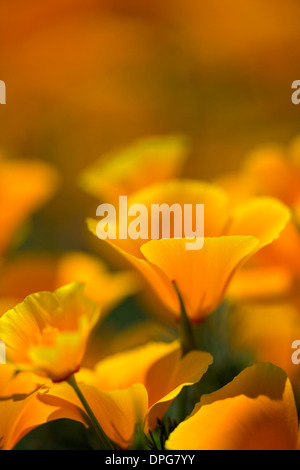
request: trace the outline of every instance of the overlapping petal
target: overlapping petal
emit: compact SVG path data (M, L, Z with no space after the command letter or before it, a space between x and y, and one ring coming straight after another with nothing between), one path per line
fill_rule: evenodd
M291 385L287 375L279 368L270 364L258 364L244 370L230 383L216 392L203 396L189 417L176 428L167 441L166 448L171 450L296 450L298 437L298 421L296 405Z
M137 425L143 426L146 433L157 425L157 418L161 419L171 403L180 392L184 386L198 382L206 371L212 361L211 354L195 351L182 358L180 345L177 341L173 343L153 343L109 357L99 363L94 370L83 369L76 375L80 388L104 430L111 439L121 447L126 448L132 443L133 436ZM62 400L82 408L81 404L71 388L67 383L62 383L48 389L40 398L47 403L63 406L62 402L55 399Z
M173 308L178 318L180 313L178 300L173 294L174 289L173 282L175 282L181 294L188 315L191 321L196 322L200 321L207 315L214 311L223 298L227 286L237 269L256 248L259 242L255 237L238 236L230 236L226 237L206 238L202 249L194 252L185 249L186 239L171 239L153 240L144 245L141 250L150 265L154 265L157 269L155 273L159 272L162 279L168 278L168 292L171 305L171 296L173 299ZM155 276L148 278L157 293L161 292L162 280L158 286Z
M204 230L205 234L203 249L190 251L185 249L187 240L171 238L156 240L106 240L110 245L114 247L142 273L163 302L177 318L179 314L179 303L172 282L176 282L184 301L189 318L195 322L200 321L215 309L220 302L235 272L250 256L255 254L258 250L274 241L289 221L290 211L281 202L271 198L259 198L247 201L235 208L230 208L226 194L214 185L186 180L184 181L172 181L167 184L153 186L131 196L130 203L139 202L149 208L152 203L160 204L164 202L170 205L176 203L180 205L202 203L205 208ZM95 234L97 222L89 219L88 224L90 230Z
M300 243L298 218L300 199L299 137L296 137L287 148L276 145L263 147L256 150L249 155L242 169L239 173L226 176L219 180L222 187L226 188L231 196L231 202L235 207L241 199L247 201L249 205L254 196L275 197L291 208L291 218L281 233L279 238L259 252L252 261L254 270L249 264L237 276L237 284L233 291L239 298L243 298L243 288L238 292L239 286L248 282L251 287L245 291L246 297L252 292L254 297L262 297L269 298L272 290L267 283L264 293L263 284L253 283L253 273L261 271L258 275L262 278L267 269L282 273L276 277L277 293L281 294L290 295L287 279L290 278L290 288L292 282L299 279L300 265ZM267 209L262 214L260 221L264 223L271 214Z
M90 384L80 383L79 387L105 433L112 441L122 448L128 448L132 442L137 425L142 422L144 416L147 409L147 393L144 387L140 384L133 385L127 389L107 392L103 392ZM73 419L87 425L91 425L78 397L66 381L51 387L46 387L40 391L39 400L48 407L55 407L63 410L63 417ZM73 412L74 406L77 411L77 415L75 418Z

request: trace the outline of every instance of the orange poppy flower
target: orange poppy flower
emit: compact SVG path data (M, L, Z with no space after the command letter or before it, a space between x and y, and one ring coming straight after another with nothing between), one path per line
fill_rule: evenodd
M201 203L205 206L204 225L205 234L203 249L190 251L185 249L187 239L166 238L157 240L127 239L105 240L109 245L114 247L141 272L159 297L177 319L180 314L180 306L174 287L175 281L181 295L188 315L192 322L200 322L220 304L231 280L238 268L252 255L278 237L290 218L289 210L280 202L271 198L255 198L235 208L230 208L227 196L219 187L205 183L184 180L158 184L134 194L128 200L128 206L134 203L145 204L147 208L152 204L170 204L177 203L181 205ZM97 221L89 219L88 224L91 231L96 234Z

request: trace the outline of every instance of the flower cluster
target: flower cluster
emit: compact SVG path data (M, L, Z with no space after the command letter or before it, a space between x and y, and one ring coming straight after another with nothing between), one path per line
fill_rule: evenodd
M114 203L122 195L127 195L129 204L140 203L149 208L151 204L204 204L204 242L201 250L185 250L187 238L168 237L154 240L130 239L99 240L95 239L97 220L87 216L86 234L94 252L69 251L58 254L17 253L13 256L8 254L24 233L23 228L30 215L51 197L60 182L56 172L46 164L2 160L0 164L1 208L0 337L6 348L6 364L0 365L0 449L12 449L34 430L44 424L62 419L76 421L88 435L90 447L105 449L298 449L298 415L296 401L300 388L298 367L291 361L291 345L300 332L299 295L300 269L300 145L298 140L292 143L288 158L284 149L264 148L251 155L241 172L210 182L180 177L188 152L187 140L180 135L145 139L109 155L84 171L79 178L79 187L99 200ZM115 328L110 320L125 299L129 304ZM128 319L134 301L139 304L142 319Z

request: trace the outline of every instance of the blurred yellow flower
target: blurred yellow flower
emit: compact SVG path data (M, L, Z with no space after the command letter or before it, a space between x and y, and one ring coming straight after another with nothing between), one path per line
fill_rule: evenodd
M1 189L0 200L0 224L1 228L0 241L0 252L2 253L10 242L12 237L16 235L16 231L27 218L45 202L51 197L57 187L58 181L58 176L56 172L52 167L45 163L40 161L20 160L7 160L0 158L0 185Z
M204 204L204 227L205 235L203 249L196 251L189 251L185 249L187 239L172 238L147 241L142 239L106 240L108 244L114 247L140 271L150 284L156 293L177 319L180 314L180 309L173 283L175 282L181 294L188 316L192 322L200 322L217 307L222 300L230 282L237 269L250 257L263 247L274 241L286 225L290 217L289 210L280 202L272 198L254 198L234 208L230 208L227 195L219 187L207 183L185 180L179 181L175 180L167 183L157 184L132 195L127 204L139 203L147 205L167 203L170 207L173 203L184 204ZM89 219L88 224L89 228L95 235L97 221Z
M85 351L88 338L92 329L100 315L99 308L93 301L84 295L84 285L79 283L73 283L58 289L53 293L43 292L30 295L24 301L5 313L0 319L0 338L5 343L8 360L15 364L16 369L33 371L40 375L48 377L57 382L68 379L73 373L79 370Z
M300 137L293 140L287 149L280 146L265 146L257 149L250 154L245 163L244 172L248 177L255 189L256 194L270 195L279 199L287 205L291 207L295 206L300 200Z
M261 195L274 197L280 200L290 208L292 217L281 233L279 238L262 250L245 265L232 282L229 291L230 295L237 299L250 298L273 299L279 296L290 294L294 282L300 279L300 237L299 233L300 181L300 137L296 137L291 143L287 149L278 145L263 146L252 152L247 158L241 171L221 177L217 180L221 186L227 190L231 197L231 204L236 205L239 200L248 200L254 196Z
M239 200L248 198L255 195L265 195L277 198L290 207L295 206L300 199L300 140L297 138L293 140L288 149L277 145L268 145L262 146L251 152L247 157L240 172L225 175L217 179L217 182L228 191L232 198L233 203Z
M186 159L189 148L187 138L178 135L171 135L169 136L158 136L145 138L135 142L130 146L114 151L104 156L98 161L85 170L80 177L80 184L87 192L106 202L116 202L120 195L127 196L140 189L148 185L157 181L165 181L180 174Z
M228 288L228 297L235 301L250 300L269 300L281 297L287 293L291 289L293 282L292 275L288 270L281 266L263 263L259 264L257 260L259 259L259 253L239 270Z
M86 283L85 294L100 305L102 316L118 304L123 298L136 292L138 288L137 278L132 272L126 271L110 272L103 261L92 255L78 251L66 252L59 256L36 252L21 254L3 264L0 271L0 299L10 304L11 308L33 292L45 291L52 291L69 283L74 282ZM0 307L0 317L2 312Z
M142 422L147 409L147 393L144 387L140 384L136 384L127 389L108 392L103 392L88 384L83 383L79 383L78 387L84 396L106 435L110 440L122 448L127 449L132 443L137 425ZM62 409L63 416L62 417L75 420L82 423L86 426L90 426L91 423L78 396L68 383L62 382L52 387L45 387L41 389L38 396L41 403L51 406L55 409ZM77 411L77 417L74 417L74 407Z
M296 450L298 437L298 416L293 391L287 375L279 368L271 364L258 364L244 370L233 381L214 393L202 396L201 400L195 407L191 415L172 432L166 444L167 450Z
M199 381L212 362L212 356L208 353L196 351L191 352L182 358L180 345L178 341L171 343L152 343L109 357L98 363L94 370L83 369L75 376L80 388L107 436L114 442L123 448L127 448L132 442L137 425L142 425L145 432L156 427L158 418L162 418L173 400L180 392L184 386L193 384ZM61 383L46 390L40 394L40 399L46 403L62 407L64 402L74 405L83 410L82 406L72 388L66 383ZM87 422L83 417L83 422Z
M99 259L91 255L85 253L75 252L70 252L63 255L59 260L57 264L56 277L55 283L57 288L73 281L86 283L85 294L97 303L101 308L101 314L102 316L117 305L124 298L137 292L139 287L137 276L131 271L109 271L105 263Z

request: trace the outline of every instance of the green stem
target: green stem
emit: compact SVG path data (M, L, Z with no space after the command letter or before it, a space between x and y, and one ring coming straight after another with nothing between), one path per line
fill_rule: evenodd
M113 446L103 430L91 408L86 400L79 387L77 383L74 374L67 381L69 385L73 388L84 408L92 424L101 443L102 450L114 450Z
M189 352L193 350L197 350L198 348L197 342L194 333L192 325L189 320L184 304L183 300L177 285L175 281L173 281L174 287L176 291L180 303L180 307L181 313L180 312L179 334L181 343L182 351L183 356Z

